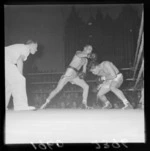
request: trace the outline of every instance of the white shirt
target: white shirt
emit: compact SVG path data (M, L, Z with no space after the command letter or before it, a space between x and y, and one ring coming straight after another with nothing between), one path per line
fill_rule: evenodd
M22 55L25 57L24 60L25 61L26 61L28 56L30 52L28 46L24 44L15 44L13 45L12 45L5 47L5 60L10 62L14 64L16 64L19 57Z

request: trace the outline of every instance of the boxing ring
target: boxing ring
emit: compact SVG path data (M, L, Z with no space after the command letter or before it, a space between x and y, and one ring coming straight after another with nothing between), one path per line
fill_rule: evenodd
M86 143L107 142L145 142L144 125L144 111L140 109L132 110L108 109L103 110L97 109L92 110L74 109L44 109L46 110L28 111L20 111L16 112L9 110L11 111L6 112L5 141L6 144L21 144L44 143Z
M32 111L21 111L15 112L9 109L6 113L5 122L5 144L17 144L48 143L84 143L107 142L141 142L145 142L145 128L144 109L131 109L127 110L115 109L104 109L106 110L98 109L93 109L89 110L85 109L54 109L48 109ZM136 54L135 57L135 63L133 69L134 73L133 78L129 80L135 80L135 84L133 89L130 91L134 91L144 70L144 59L142 59L142 55L144 42L143 21L143 14L142 12L141 26L139 31L139 35ZM139 72L137 72L137 69L140 64L140 60L142 60L141 66ZM144 106L144 99L140 101ZM40 84L39 82L35 84Z

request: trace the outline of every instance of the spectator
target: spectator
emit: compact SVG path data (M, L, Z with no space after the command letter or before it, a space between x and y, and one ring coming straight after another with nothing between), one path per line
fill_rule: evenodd
M73 109L77 108L77 104L74 100L72 106Z
M119 103L114 103L114 107L115 109L119 109L120 108L118 104Z
M61 104L61 108L64 109L65 108L65 104L62 100Z

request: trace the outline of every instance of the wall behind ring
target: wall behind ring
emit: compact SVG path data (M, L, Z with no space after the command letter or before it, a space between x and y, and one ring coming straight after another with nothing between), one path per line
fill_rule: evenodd
M59 7L49 7L49 10L47 6L43 7L29 6L5 6L5 46L6 46L17 43L25 43L28 39L32 39L38 42L38 43L43 50L42 56L35 58L36 55L28 58L28 60L24 63L27 64L26 68L26 72L30 72L32 65L32 67L37 66L38 70L45 71L52 71L50 70L59 71L64 71L64 44L63 39L64 25L62 15L60 11L58 11Z

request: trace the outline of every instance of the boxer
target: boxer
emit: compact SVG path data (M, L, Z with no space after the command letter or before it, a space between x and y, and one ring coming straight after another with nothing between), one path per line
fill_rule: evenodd
M83 90L82 99L82 103L86 109L87 108L88 108L87 104L87 100L89 89L89 85L85 82L84 78L86 74L88 61L88 58L93 57L92 55L92 51L93 49L91 45L86 45L85 47L84 45L83 51L76 51L76 53L73 58L71 62L65 72L61 77L55 89L51 92L46 100L46 102L42 105L40 109L41 109L45 108L48 103L62 90L65 85L69 82L72 84L74 84L80 86ZM79 70L82 69L82 70L80 73Z
M100 77L100 81L102 81L102 83L98 85L97 89L98 93L97 92L97 97L105 103L104 107L102 108L111 108L112 105L110 103L107 99L105 95L107 93L110 91L111 91L123 102L124 106L122 109L125 109L132 108L132 106L126 98L123 93L119 88L123 82L123 77L122 73L120 73L116 66L111 62L109 61L103 61L103 62L97 65L93 65L90 70L93 74L98 76Z

